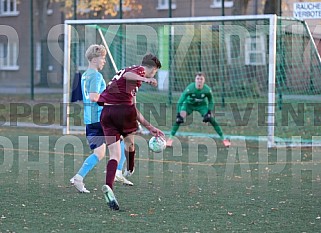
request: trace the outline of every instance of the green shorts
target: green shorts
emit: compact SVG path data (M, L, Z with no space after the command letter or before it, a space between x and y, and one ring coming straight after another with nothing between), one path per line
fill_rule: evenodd
M180 111L186 111L187 113L187 115L189 115L194 111L196 111L200 113L202 117L203 116L209 111L207 110L209 110L207 105L196 105L184 103L183 104L180 109Z

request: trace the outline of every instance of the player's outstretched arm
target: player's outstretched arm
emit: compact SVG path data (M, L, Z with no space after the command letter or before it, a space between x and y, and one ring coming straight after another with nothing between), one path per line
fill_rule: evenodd
M131 72L126 72L123 77L128 80L136 81L140 81L145 82L153 86L157 86L157 80L154 78L150 78L142 77L139 75L135 73Z
M136 109L137 113L137 120L147 129L148 129L153 136L158 136L165 137L165 134L160 130L149 123L140 112L138 109Z

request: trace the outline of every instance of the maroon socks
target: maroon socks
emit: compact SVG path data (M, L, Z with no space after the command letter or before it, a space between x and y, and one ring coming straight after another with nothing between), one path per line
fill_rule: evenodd
M134 169L135 154L135 150L131 152L125 151L126 154L128 154L128 157L126 156L128 158L128 162L127 165L128 163L127 170L129 170L131 173Z
M118 162L116 160L112 159L110 160L109 160L106 166L106 184L112 189L113 189L113 185L114 181L117 168L118 164Z

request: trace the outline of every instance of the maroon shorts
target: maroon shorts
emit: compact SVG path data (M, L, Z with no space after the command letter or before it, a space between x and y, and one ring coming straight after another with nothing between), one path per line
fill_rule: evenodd
M137 121L137 113L135 105L105 105L103 108L100 119L103 130L105 136L106 144L109 145L119 140L121 135L125 138L127 135L137 131L138 126Z

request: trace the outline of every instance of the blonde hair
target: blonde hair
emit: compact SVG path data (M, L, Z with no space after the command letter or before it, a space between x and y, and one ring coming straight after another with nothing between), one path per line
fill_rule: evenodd
M86 51L85 55L88 60L89 61L90 61L94 58L96 57L105 56L107 53L106 49L103 45L93 44L94 45L90 45Z

